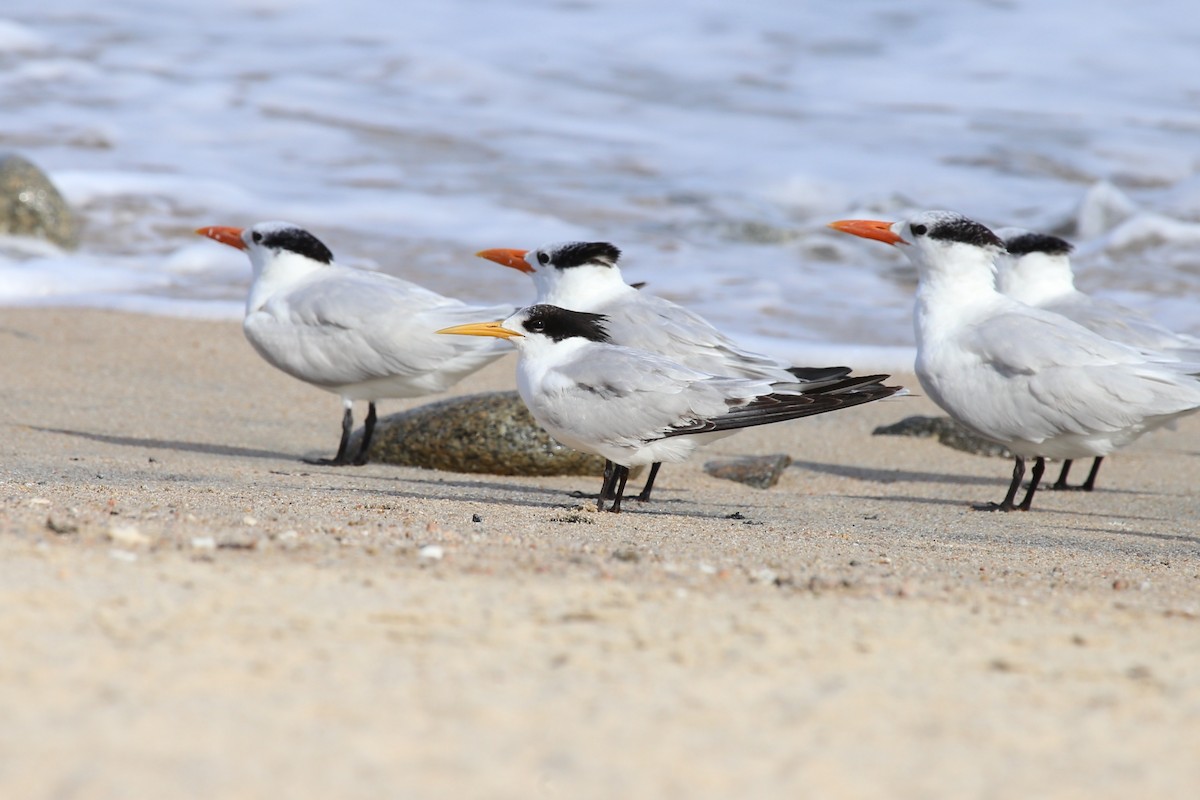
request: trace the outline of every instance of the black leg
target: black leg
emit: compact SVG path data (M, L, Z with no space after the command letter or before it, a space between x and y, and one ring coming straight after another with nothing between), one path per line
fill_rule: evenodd
M1061 471L1056 481L1050 488L1057 490L1064 490L1070 488L1067 482L1069 472L1073 462L1070 458L1063 462Z
M1094 459L1092 466L1087 479L1082 484L1075 486L1068 485L1066 476L1072 462L1069 460L1064 461L1063 469L1058 479L1050 488L1057 490L1086 491L1093 491L1095 486L1095 480L1099 470L1100 464L1103 460L1103 456Z
M337 453L333 459L301 459L307 463L319 465L341 466L346 464L346 453L353 428L352 406L346 405L342 422L342 435Z
M376 422L376 408L375 403L371 400L368 407L368 413L364 422L364 431L362 441L357 454L352 463L358 466L364 465L368 463L369 455L369 448L371 443Z
M651 491L662 462L653 462L649 475L645 484L641 492L636 499L641 502L649 502L651 495Z
M1095 482L1103 457L1098 457L1094 459L1092 467L1086 480L1080 488L1084 491L1090 492L1094 490Z
M604 511L604 505L605 501L611 498L615 500L616 465L606 459L602 485L597 501L597 511Z
M613 513L620 513L622 499L629 473L629 468L621 465L615 465L614 470L614 477L618 482L615 499L609 511Z
M972 506L974 510L987 511L1011 511L1015 509L1014 500L1025 471L1025 462L1023 457L1016 455L1013 473L1013 478L1005 498L1000 504L990 503Z
M1030 511L1032 500L1045 469L1045 459L1042 457L1037 457L1031 472L1031 480L1026 494L1021 504L1017 508L1023 511Z

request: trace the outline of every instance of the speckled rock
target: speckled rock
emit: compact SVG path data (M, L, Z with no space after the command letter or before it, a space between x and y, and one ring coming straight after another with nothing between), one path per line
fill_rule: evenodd
M460 472L511 475L578 475L601 476L604 465L603 459L559 445L536 423L515 391L487 393L451 398L379 419L371 449L371 462Z
M793 462L787 454L773 454L771 455L716 459L705 463L704 468L705 472L714 477L736 481L760 489L768 489L777 484L784 470Z
M72 211L56 188L42 171L25 159L15 154L0 154L0 234L41 238L46 239L65 249L75 249L79 242L78 223Z
M974 434L949 417L934 417L917 415L905 418L891 425L879 426L873 431L874 435L912 436L919 438L935 438L943 445L972 454L984 456L1011 458L1012 454L1008 449L1001 445Z

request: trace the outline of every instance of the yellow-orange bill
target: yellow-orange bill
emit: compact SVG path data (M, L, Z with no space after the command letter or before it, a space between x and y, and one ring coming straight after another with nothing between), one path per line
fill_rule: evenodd
M525 261L526 250L503 248L496 248L483 250L476 253L477 256L526 273L534 272L533 268Z
M841 220L829 223L828 226L836 230L864 238L876 240L891 244L904 243L904 239L891 230L892 222L869 220L851 219L853 220Z
M451 334L481 336L487 336L499 338L512 338L521 337L523 334L502 327L502 321L482 323L473 323L446 328L437 331L438 334Z
M242 250L246 250L246 245L242 238L243 229L235 227L221 226L210 226L196 229L195 233L209 238L232 247Z

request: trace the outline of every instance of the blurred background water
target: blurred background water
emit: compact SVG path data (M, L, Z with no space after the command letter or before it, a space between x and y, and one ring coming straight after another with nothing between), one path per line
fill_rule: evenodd
M952 208L994 226L1015 225L1062 234L1076 243L1080 287L1138 307L1178 329L1200 334L1200 16L1180 0L1146 0L1135 5L1009 0L854 2L567 0L388 2L381 0L214 0L197 7L141 0L14 0L0 11L0 151L19 153L45 169L83 219L82 247L69 253L29 240L0 237L0 305L77 304L173 314L237 318L250 273L244 255L193 235L197 226L285 219L308 227L346 263L387 271L472 301L526 303L533 293L525 277L472 256L484 247L526 247L562 239L606 239L621 246L626 276L691 307L753 347L803 363L843 361L859 367L911 368L913 274L898 252L826 230L827 221L855 214L891 219L920 208Z

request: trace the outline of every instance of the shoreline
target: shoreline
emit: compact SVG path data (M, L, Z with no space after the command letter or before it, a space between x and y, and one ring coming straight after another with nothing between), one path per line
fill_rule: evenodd
M0 788L5 796L307 796L381 793L599 797L773 795L801 791L847 797L1183 796L1200 781L1190 742L1200 738L1200 509L1200 417L1191 416L1106 460L1097 493L1040 491L1030 514L970 512L969 503L1000 499L1011 475L1011 462L962 454L929 440L870 436L874 426L937 410L922 396L905 397L738 434L662 471L653 501L611 516L590 511L600 478L462 475L380 465L340 469L303 464L299 457L330 454L337 443L340 401L269 368L244 342L239 324L76 308L0 308L0 350L4 359L0 566L5 650L0 705L12 714L0 737ZM766 492L708 477L701 467L711 457L778 452L794 458L779 484ZM513 387L512 358L504 358L442 395L379 404L381 416L453 395Z

